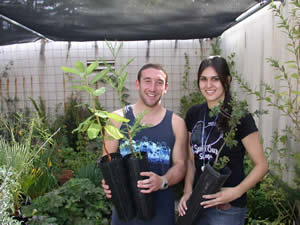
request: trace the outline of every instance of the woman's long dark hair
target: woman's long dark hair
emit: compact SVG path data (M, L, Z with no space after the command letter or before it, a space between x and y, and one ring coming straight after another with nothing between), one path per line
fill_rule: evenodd
M199 83L202 73L206 68L211 67L215 70L219 78L224 89L225 95L223 104L221 110L221 112L216 123L217 123L217 127L220 131L225 132L229 130L229 125L228 123L232 109L232 108L229 103L231 99L230 88L231 78L230 71L228 65L226 61L223 57L219 56L210 56L202 61L199 67L198 74L198 79L197 79L199 90L200 88Z

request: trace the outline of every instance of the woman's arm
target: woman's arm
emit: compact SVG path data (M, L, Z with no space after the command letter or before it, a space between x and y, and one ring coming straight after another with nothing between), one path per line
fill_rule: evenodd
M194 155L192 151L192 150L189 145L190 142L191 132L189 132L188 139L187 147L188 153L187 167L187 171L185 177L184 193L179 203L178 207L179 215L181 216L185 215L185 211L187 210L187 206L186 203L189 198L191 194L193 189L193 185L195 173Z

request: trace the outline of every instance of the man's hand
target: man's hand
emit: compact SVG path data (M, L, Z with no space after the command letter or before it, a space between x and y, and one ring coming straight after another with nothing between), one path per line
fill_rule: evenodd
M140 188L142 193L150 193L159 190L161 186L163 181L162 177L152 172L141 172L140 175L143 176L150 177L148 178L143 180L139 180L137 183L137 187Z
M112 198L111 191L109 188L109 187L106 183L104 179L102 179L102 188L103 188L107 198L110 199Z

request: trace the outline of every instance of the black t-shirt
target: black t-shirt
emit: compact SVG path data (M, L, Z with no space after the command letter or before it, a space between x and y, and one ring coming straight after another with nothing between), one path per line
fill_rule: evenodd
M217 117L210 118L209 113L210 111L206 103L192 106L188 111L185 119L188 131L192 133L191 136L190 144L194 153L196 172L194 182L196 183L202 172L201 167L208 162L212 164L220 148L224 142L223 135L215 126ZM232 173L224 185L224 187L233 187L239 184L245 178L243 163L245 153L245 149L241 141L243 138L257 130L253 117L249 113L241 119L239 124L235 133L235 139L238 143L237 145L230 149L225 145L219 156L221 157L225 155L229 157L228 167L231 169ZM230 203L234 206L243 207L246 205L246 193L241 197Z

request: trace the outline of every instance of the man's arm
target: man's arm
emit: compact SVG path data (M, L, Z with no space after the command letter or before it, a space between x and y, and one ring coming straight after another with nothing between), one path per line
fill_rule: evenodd
M175 137L175 143L173 149L172 160L173 164L172 166L164 176L168 181L169 186L179 183L184 177L186 172L187 149L187 131L186 126L184 120L175 114L173 114L172 123L173 130Z
M150 177L147 179L138 181L138 187L142 189L141 192L144 193L150 193L156 191L160 189L163 182L163 177L165 177L168 181L169 186L176 184L181 181L184 177L186 170L187 148L187 131L186 126L184 120L177 115L173 113L172 122L172 126L175 137L175 141L172 154L172 160L173 164L171 168L167 172L164 176L160 176L152 172L143 172L139 175Z

